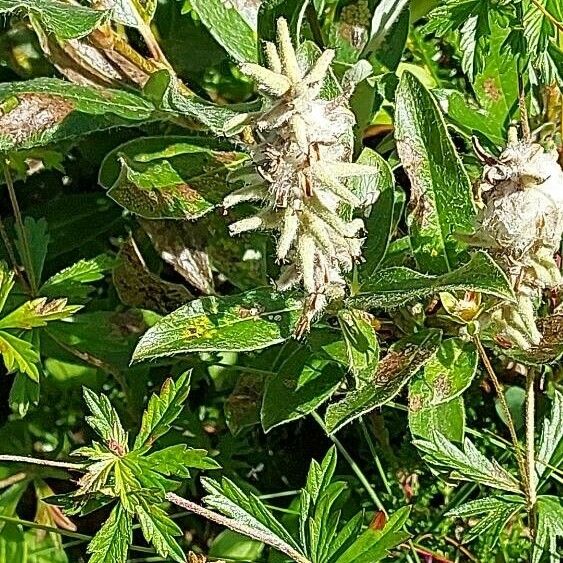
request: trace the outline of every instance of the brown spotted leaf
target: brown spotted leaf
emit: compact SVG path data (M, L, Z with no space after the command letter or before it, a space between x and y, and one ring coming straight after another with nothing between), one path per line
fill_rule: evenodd
M433 356L440 344L441 332L436 330L427 330L403 339L395 344L380 362L370 382L366 380L362 387L348 393L344 399L337 403L332 404L328 407L325 420L328 433L334 433L348 423L375 408L383 405L395 397L420 368Z
M39 78L34 80L0 84L0 151L7 151L25 149L79 137L88 133L118 126L132 126L152 119L154 107L151 103L138 96L125 91L93 89L89 87L72 84L62 80L49 78Z
M108 193L115 201L133 213L149 219L195 219L207 213L215 207L229 190L226 184L226 177L230 167L234 166L245 157L239 153L196 145L197 139L182 137L153 137L137 139L120 146L109 154L104 161L100 173L100 182L104 187L109 188Z
M117 264L113 271L113 283L122 302L131 307L152 310L164 314L169 313L193 298L191 294L184 286L164 281L157 275L149 271L133 238L129 237L122 245L117 258Z

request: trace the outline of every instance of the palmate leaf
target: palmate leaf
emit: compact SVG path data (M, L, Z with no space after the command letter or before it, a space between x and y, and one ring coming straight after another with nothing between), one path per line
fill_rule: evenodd
M523 498L514 496L505 495L478 499L463 504L447 512L445 516L464 518L472 518L478 516L482 517L478 523L470 528L464 539L467 543L479 537L486 536L490 548L494 547L499 540L500 534L509 521L517 514L525 509L525 503Z
M38 78L33 80L0 84L0 103L3 109L0 119L0 151L30 148L79 137L88 133L118 126L133 126L153 119L154 107L150 102L135 94L124 91L105 89L99 89L73 84L56 78Z
M410 512L410 507L404 507L394 512L382 530L376 530L369 528L362 533L356 540L341 556L336 559L335 563L375 563L388 559L390 550L395 548L409 538L410 534L404 531L403 528Z
M519 481L507 471L494 459L489 459L479 452L472 442L466 438L464 442L464 451L453 444L438 432L433 434L432 440L413 440L414 445L423 452L424 456L428 462L437 467L451 472L451 476L457 480L472 481L490 487L513 493L521 493Z
M240 523L244 524L270 540L265 542L273 545L282 543L298 553L302 553L302 549L279 521L256 495L243 492L240 488L227 478L223 478L220 482L206 478L201 478L202 484L209 495L204 498L206 504Z
M113 266L115 262L114 258L107 254L102 254L94 258L81 260L70 266L64 269L47 279L40 289L40 295L52 298L57 298L66 297L70 300L85 300L94 288L88 284L102 279L105 273L109 271Z
M468 263L453 271L439 276L434 276L421 273L405 267L395 267L381 270L375 273L370 280L366 281L357 295L348 299L346 303L353 307L364 308L378 308L389 309L398 307L415 300L419 300L444 291L475 291L511 301L515 300L511 285L501 268L484 251L476 251Z
M537 512L537 525L536 540L533 546L532 552L531 563L539 563L544 555L549 563L556 563L560 561L560 557L557 551L558 538L563 537L563 506L560 498L553 496L540 496L537 500L536 510Z
M190 388L190 372L184 372L177 381L168 378L163 385L159 395L153 394L142 417L141 427L134 443L134 449L138 449L150 446L161 436L168 432L172 423L179 415L185 404Z
M88 551L91 555L89 563L126 563L129 546L132 542L132 516L118 503L113 509L109 517L89 544Z
M160 556L164 558L170 558L180 563L185 563L185 556L175 537L182 535L182 530L169 518L164 510L149 500L142 499L137 496L137 503L135 508L135 512L141 526L141 529L146 540L153 545Z
M0 352L6 367L9 372L13 372L18 371L25 374L35 382L39 381L39 368L40 357L32 344L5 331L0 331Z
M128 452L128 436L123 427L117 413L111 404L107 396L103 394L97 395L88 388L84 388L84 399L92 415L86 417L86 421L109 446L112 451L122 454Z
M108 10L96 10L77 4L71 4L58 0L0 0L0 13L30 13L39 17L47 30L62 39L75 39L85 36L98 27L106 20L109 14Z
M81 306L71 305L67 305L67 300L63 298L49 301L44 297L25 302L25 303L1 319L0 320L0 329L18 328L28 330L38 327L46 326L48 322L65 319L71 316L81 309Z
M542 486L554 470L558 470L563 462L563 396L559 391L555 391L550 417L544 419L540 442L537 454L536 469L535 468L537 482L538 486Z

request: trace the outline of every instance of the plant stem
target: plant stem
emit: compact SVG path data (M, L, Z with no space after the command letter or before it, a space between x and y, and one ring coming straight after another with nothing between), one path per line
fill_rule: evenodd
M31 257L32 255L29 241L17 199L12 178L7 162L5 160L2 164L6 183L12 208L13 210L16 223L16 228L21 239L21 247L22 259L26 268L26 273L32 295L35 296L38 288L38 280L35 279L35 273L32 266L33 262Z
M534 387L535 373L534 369L529 368L526 377L525 414L526 440L526 446L525 451L526 455L527 483L528 487L527 494L529 525L532 541L535 541L536 531L536 521L535 508L537 496L536 491L535 448L535 392Z
M72 471L85 471L85 468L83 464L79 464L49 460L34 458L25 456L9 455L0 455L0 462L6 462L23 463L48 467L53 467L71 470Z
M285 542L279 540L274 536L263 532L234 519L216 513L210 510L173 493L166 493L166 499L173 504L225 527L271 546L283 553L298 563L311 563L307 558Z
M488 374L495 388L498 398L500 406L510 433L511 439L515 450L515 454L518 465L524 491L528 500L528 506L530 502L528 495L530 490L530 478L525 460L521 450L514 423L514 421L504 394L504 389L497 376L494 370L486 352L479 338L477 336L474 340L481 359Z
M329 439L333 442L339 451L344 457L370 497L378 509L384 513L387 517L387 512L383 504L375 491L362 471L351 456L347 451L339 440L334 436L327 433L326 428L322 419L314 410L311 414L314 419L320 426L327 435Z
M375 463L377 469L379 473L386 490L388 494L392 494L392 492L384 470L378 455L377 454L373 441L369 433L369 430L362 416L359 420L362 431L365 439L367 443Z

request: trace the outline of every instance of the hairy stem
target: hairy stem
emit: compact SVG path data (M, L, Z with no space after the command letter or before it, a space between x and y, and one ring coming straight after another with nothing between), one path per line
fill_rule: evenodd
M522 452L515 428L514 421L504 394L504 389L497 376L494 370L486 352L479 338L477 336L474 340L480 357L487 372L495 388L496 393L498 397L500 407L508 427L515 452L524 491L527 497L530 488L529 481L529 477L526 464Z
M273 536L246 525L237 520L221 515L173 493L166 493L166 499L173 504L225 527L271 546L283 553L298 563L311 563L308 559L289 545Z
M533 369L529 369L526 376L525 422L526 430L526 446L525 450L526 458L526 467L528 479L527 500L528 504L529 526L532 539L535 542L536 530L536 521L535 508L537 496L536 491L535 450L535 394L534 387L535 373Z
M84 472L86 467L82 464L64 462L41 459L24 456L10 455L0 455L0 462L6 462L23 463L48 467L53 467L71 470L72 471L79 471Z

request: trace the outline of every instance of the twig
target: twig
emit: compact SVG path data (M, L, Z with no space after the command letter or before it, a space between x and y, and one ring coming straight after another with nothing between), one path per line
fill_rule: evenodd
M6 462L23 463L48 467L53 467L71 470L72 471L79 471L84 472L86 467L82 464L63 462L58 461L41 459L24 456L10 455L0 455L0 462Z
M166 493L166 499L173 504L225 527L271 546L283 553L298 563L311 563L307 558L286 543L249 526L241 522L214 512L208 509L188 500L173 493Z
M387 512L382 502L364 474L351 456L341 443L335 436L328 434L326 427L321 417L313 410L312 415L316 422L318 423L346 460L355 474L378 509L384 513L387 517Z
M526 464L528 480L527 499L528 504L529 526L532 539L535 539L536 531L536 521L535 508L537 495L536 490L537 485L535 465L535 392L534 387L535 373L534 369L529 368L526 377L525 414L526 438L526 446L525 450L526 456Z
M19 205L17 200L12 177L7 163L5 160L2 164L6 183L12 208L13 210L17 229L20 235L22 244L22 253L26 255L21 257L25 263L26 269L26 273L32 295L36 294L38 287L38 280L35 279L35 273L32 267L32 255L30 246Z
M494 370L486 352L479 338L477 336L474 341L483 364L495 388L498 398L500 406L510 433L512 442L515 450L515 454L523 482L524 491L527 495L530 488L527 467L521 451L520 446L515 427L513 418L507 403L504 393L504 389L497 376Z

